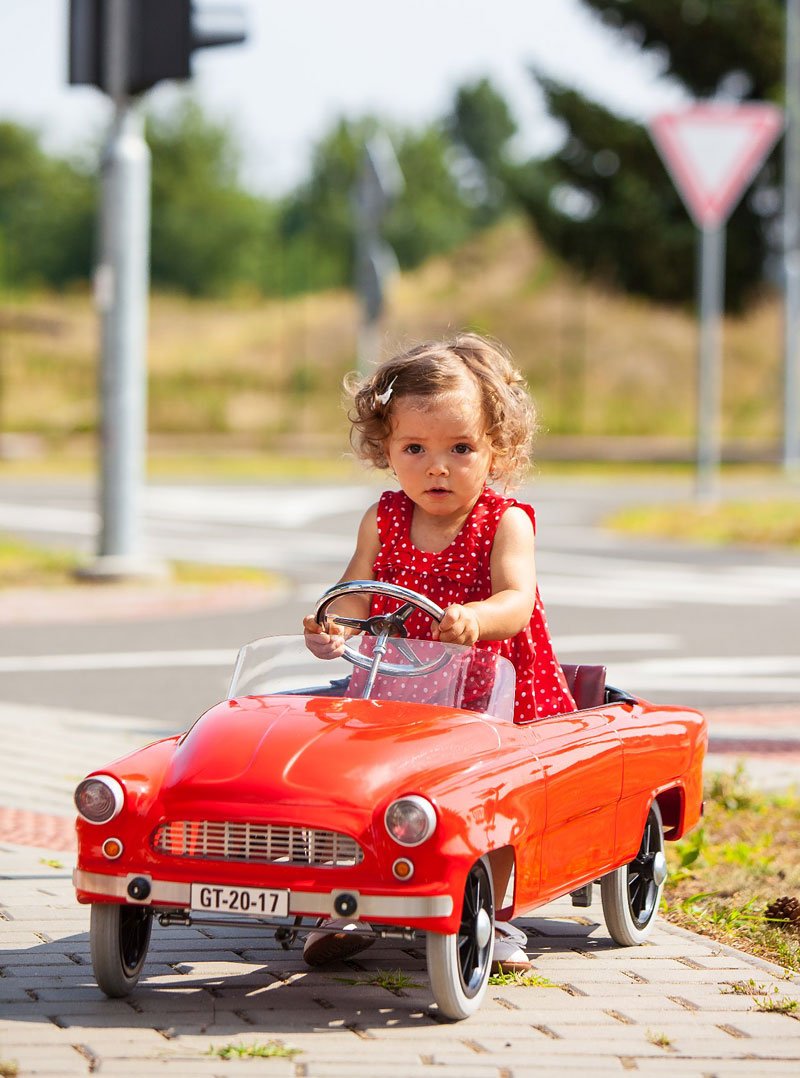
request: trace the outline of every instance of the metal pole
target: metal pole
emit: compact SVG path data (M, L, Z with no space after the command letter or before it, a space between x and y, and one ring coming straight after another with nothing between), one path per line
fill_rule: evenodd
M125 35L127 31L128 0L110 0L106 50L108 78L106 88L114 101L114 112L101 163L102 198L100 222L100 260L95 274L96 300L101 319L100 399L101 403L100 480L99 500L101 520L98 557L88 571L90 575L119 577L153 572L156 568L146 563L142 549L142 512L146 426L146 349L149 258L150 153L143 136L143 120L125 92Z
M784 148L784 205L783 228L784 302L784 380L783 461L785 470L794 472L800 469L800 421L798 414L800 403L800 350L798 336L800 325L800 0L787 0L786 11L785 104L786 114L786 126Z
M700 232L699 310L700 316L697 411L697 461L696 494L699 499L709 501L716 497L718 474L721 457L720 423L721 387L721 323L724 295L724 262L725 238L723 226L704 227Z

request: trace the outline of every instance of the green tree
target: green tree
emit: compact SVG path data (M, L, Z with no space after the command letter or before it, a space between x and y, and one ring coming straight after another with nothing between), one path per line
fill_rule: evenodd
M517 132L517 126L506 101L487 78L463 85L457 89L451 114L447 119L448 132L454 141L465 153L468 164L465 181L469 187L479 218L488 225L509 208L509 195L506 177L509 164L508 150L510 141Z
M695 293L695 230L643 126L620 118L575 90L534 72L551 115L563 124L568 134L562 146L549 158L518 169L512 178L513 190L548 244L582 271L646 295L670 301L691 299ZM781 0L582 0L599 15L611 32L657 55L664 71L698 96L719 93L746 99L778 96L782 71L783 14ZM731 217L727 232L726 302L730 309L739 309L760 285L779 204L775 154Z
M268 241L275 227L276 207L244 190L240 184L240 151L228 125L208 119L195 102L188 98L166 116L148 116L146 137L152 153L152 205L151 272L153 284L176 288L194 295L223 294L240 285L260 286L264 261L268 256Z
M351 285L354 273L354 191L362 162L365 143L379 125L373 116L355 120L340 119L314 148L310 177L286 199L281 216L281 257L283 261L285 291ZM403 268L413 267L431 254L450 249L468 236L476 228L476 215L451 166L452 146L441 124L433 124L419 130L395 129L390 132L404 180L404 188L387 215L385 234Z
M0 282L9 287L49 286L59 288L74 281L88 278L91 271L95 229L95 184L87 169L81 165L45 154L35 133L13 123L0 123Z

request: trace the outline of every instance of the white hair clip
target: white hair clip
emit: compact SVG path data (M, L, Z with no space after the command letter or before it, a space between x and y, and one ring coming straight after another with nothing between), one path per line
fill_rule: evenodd
M381 394L375 394L375 399L376 403L381 405L386 406L391 398L393 390L393 386L397 376L395 376L389 384L386 390Z

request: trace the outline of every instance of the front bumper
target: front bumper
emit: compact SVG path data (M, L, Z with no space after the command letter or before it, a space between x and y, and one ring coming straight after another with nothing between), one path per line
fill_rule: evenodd
M385 921L404 924L448 918L453 914L453 898L448 894L426 896L370 894L343 888L326 891L289 891L289 913L294 916L338 917L333 904L337 896L346 893L354 896L358 904L353 916L366 920ZM156 879L146 873L130 873L126 875L115 875L89 872L76 868L73 872L73 883L78 893L79 901L90 902L100 899L123 901L134 905L157 906L186 909L190 908L190 883ZM150 893L145 900L136 900L130 897L127 887L133 879L146 879L150 885Z

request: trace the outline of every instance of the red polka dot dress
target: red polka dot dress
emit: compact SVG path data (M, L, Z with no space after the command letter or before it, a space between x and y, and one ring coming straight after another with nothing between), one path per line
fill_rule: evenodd
M485 488L458 535L444 551L432 553L420 550L412 543L410 535L414 504L403 491L384 492L379 501L377 521L381 546L373 567L375 579L407 587L425 595L443 607L488 599L492 594L490 564L491 551L501 516L511 506L517 506L527 513L535 527L535 516L533 508ZM516 669L515 723L576 710L562 670L555 657L544 611L537 589L535 606L528 626L509 640L478 641L477 648L495 652L509 659ZM406 622L410 637L430 640L432 623L426 615L415 611ZM373 596L371 614L385 613L397 608L397 602L384 596Z

